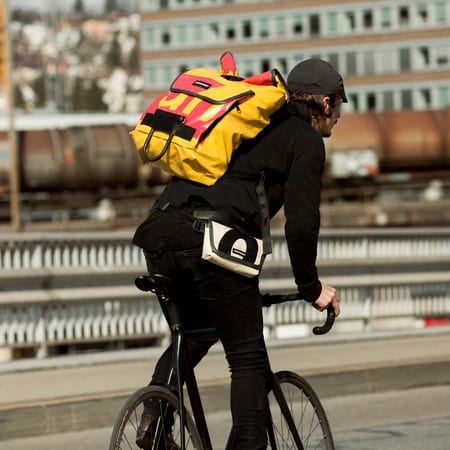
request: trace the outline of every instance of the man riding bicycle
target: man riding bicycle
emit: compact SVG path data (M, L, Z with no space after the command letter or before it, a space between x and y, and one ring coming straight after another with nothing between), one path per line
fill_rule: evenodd
M339 315L339 297L335 289L320 281L316 265L317 246L320 223L320 195L325 158L324 137L329 137L340 116L340 104L347 101L342 78L329 63L319 59L310 59L296 65L286 78L291 100L271 117L271 122L255 139L244 142L234 154L227 173L211 187L174 177L157 199L147 219L136 230L133 243L144 249L149 272L163 274L173 280L181 298L189 300L179 304L184 325L188 328L205 328L214 326L223 345L231 374L230 404L232 415L232 426L227 449L257 450L266 448L266 377L268 362L263 334L262 306L257 277L249 278L214 264L201 258L204 235L203 217L207 217L258 238L263 238L266 230L261 209L261 182L269 216L273 217L283 206L286 219L285 234L295 281L301 297L322 312L331 304ZM171 346L160 356L150 384L164 384L168 378L172 350ZM145 434L147 428L157 416L150 406L144 415L137 433L137 443L142 448L146 447ZM200 361L214 342L189 342L189 349L194 365Z

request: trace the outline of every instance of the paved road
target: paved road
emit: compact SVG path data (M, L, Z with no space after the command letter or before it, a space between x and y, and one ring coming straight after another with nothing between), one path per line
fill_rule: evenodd
M324 400L324 404L334 431L337 450L448 450L450 439L450 385L405 390L353 395L342 397L332 397ZM1 441L0 446L1 450L27 450L31 448L35 450L78 450L82 449L103 450L107 448L110 434L110 427L99 429ZM223 448L229 426L229 413L215 412L208 417L210 423L216 450Z
M450 385L398 391L388 391L375 394L362 394L353 396L329 399L325 403L333 428L337 445L337 450L436 450L448 450L450 439Z
M160 353L159 349L138 350L57 358L41 361L19 361L0 365L0 449L4 450L1 442L18 437L32 436L42 433L50 435L62 432L105 427L112 424L126 396L147 382L156 359ZM441 328L405 334L371 335L369 340L367 335L343 337L328 336L274 344L269 347L273 370L289 369L300 372L310 381L323 399L343 395L361 394L436 385L450 384L450 328ZM205 407L212 411L221 411L228 401L229 377L223 354L219 349L210 353L201 364L198 371L199 382L205 393Z

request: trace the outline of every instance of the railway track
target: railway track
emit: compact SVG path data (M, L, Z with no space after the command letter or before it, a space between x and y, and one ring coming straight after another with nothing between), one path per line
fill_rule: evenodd
M322 197L322 224L326 227L353 226L380 226L387 225L396 226L447 225L450 220L446 211L450 211L450 175L433 183L427 178L408 181L402 180L400 175L393 179L384 179L374 183L333 186L325 186ZM152 189L142 190L129 190L123 189L92 192L21 193L21 217L24 230L116 229L136 226L147 213L150 205L162 186L157 186ZM3 195L0 199L0 228L8 228L10 215L8 195Z

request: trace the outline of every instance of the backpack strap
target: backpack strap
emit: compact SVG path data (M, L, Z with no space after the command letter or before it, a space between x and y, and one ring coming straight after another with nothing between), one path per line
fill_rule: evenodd
M271 237L270 230L270 216L268 203L266 191L264 186L265 176L264 171L260 177L259 181L256 187L256 192L260 209L262 224L263 251L265 255L272 253Z
M267 195L264 185L265 177L265 173L256 174L248 173L231 169L229 172L232 176L238 179L252 181L256 182L256 191L261 217L261 228L263 244L263 253L266 255L272 253L271 235L270 228L270 213L268 204Z

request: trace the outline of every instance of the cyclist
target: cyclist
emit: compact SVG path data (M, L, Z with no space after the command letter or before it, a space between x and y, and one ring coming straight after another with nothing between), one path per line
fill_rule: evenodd
M133 243L144 249L149 272L163 274L173 279L183 301L180 306L184 324L189 328L214 326L223 345L231 374L231 395L232 426L227 449L266 449L265 419L267 355L263 335L262 307L257 277L249 278L218 266L202 259L203 229L197 225L196 211L206 212L224 224L237 227L256 237L263 237L264 231L261 197L256 180L263 173L265 200L271 218L283 207L286 220L285 234L295 281L301 297L321 311L331 305L339 315L339 296L334 288L319 280L316 264L317 245L320 223L320 200L321 182L325 159L324 137L329 137L340 116L340 105L347 100L342 77L329 63L319 59L309 59L297 64L288 75L287 83L290 94L290 101L272 116L271 124L254 139L246 142L235 152L228 171L215 185L208 187L174 177L155 202L148 217L136 230ZM170 346L161 356L155 368L150 384L163 384L167 382L172 350ZM149 405L143 416L136 441L141 448L146 448L145 429L158 415ZM191 342L190 347L194 365L201 361L213 342Z

